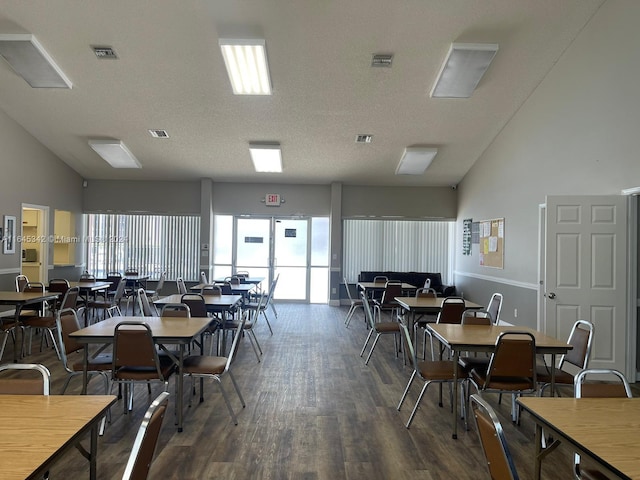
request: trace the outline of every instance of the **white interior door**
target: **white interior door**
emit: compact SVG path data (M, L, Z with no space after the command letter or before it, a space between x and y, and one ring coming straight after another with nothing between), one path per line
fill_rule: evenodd
M546 247L545 264L543 329L547 333L562 339L567 338L572 326L577 319L590 320L594 325L594 339L589 366L595 368L615 368L629 375L635 368L627 354L626 338L630 320L627 314L627 198L622 196L548 196L546 206Z

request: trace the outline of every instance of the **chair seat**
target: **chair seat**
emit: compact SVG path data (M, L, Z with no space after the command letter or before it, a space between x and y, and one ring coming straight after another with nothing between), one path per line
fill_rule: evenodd
M227 357L209 356L190 356L185 359L183 363L183 372L186 374L205 374L214 375L223 373L227 362Z
M487 387L487 390L520 391L532 390L532 379L525 377L497 377L493 376L491 379L491 385ZM482 389L486 380L486 372L473 369L468 376Z
M134 380L132 381L154 380L158 380L158 373L155 368L139 367L122 367L114 373L114 378L118 380ZM162 374L165 379L171 375L175 369L175 364L172 362L161 362L161 367L160 369Z
M54 328L56 325L55 317L31 317L24 320L23 323L26 326L37 328Z
M454 366L453 361L442 360L440 361L430 361L418 362L417 369L422 377L431 381L442 381L451 380L453 377L453 370ZM458 365L457 373L458 379L466 378L467 374L462 369L460 365Z
M557 384L574 385L574 376L566 371L555 369L555 383ZM551 372L549 368L540 364L536 369L537 381L540 383L551 383Z
M376 333L380 333L399 332L400 330L399 324L396 322L379 322L381 323L376 323L374 324Z

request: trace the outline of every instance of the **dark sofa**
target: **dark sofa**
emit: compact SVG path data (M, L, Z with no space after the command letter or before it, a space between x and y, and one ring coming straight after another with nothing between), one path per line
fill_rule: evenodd
M364 282L372 282L376 276L385 276L390 280L396 280L416 286L418 288L422 288L427 278L431 278L431 287L437 292L438 296L442 296L447 297L456 295L456 290L455 286L443 285L440 273L412 272L373 271L363 271L359 274L358 281Z

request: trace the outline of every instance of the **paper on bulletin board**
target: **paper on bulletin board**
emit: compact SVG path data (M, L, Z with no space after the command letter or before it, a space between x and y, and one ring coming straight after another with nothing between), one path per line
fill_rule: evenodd
M480 266L504 269L504 264L505 218L497 218L489 220L480 221Z

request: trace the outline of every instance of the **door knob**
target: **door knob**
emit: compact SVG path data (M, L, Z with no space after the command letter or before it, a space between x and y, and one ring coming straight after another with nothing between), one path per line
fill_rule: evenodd
M546 293L547 298L551 299L555 299L556 298L556 294L552 292L551 292L547 294Z

